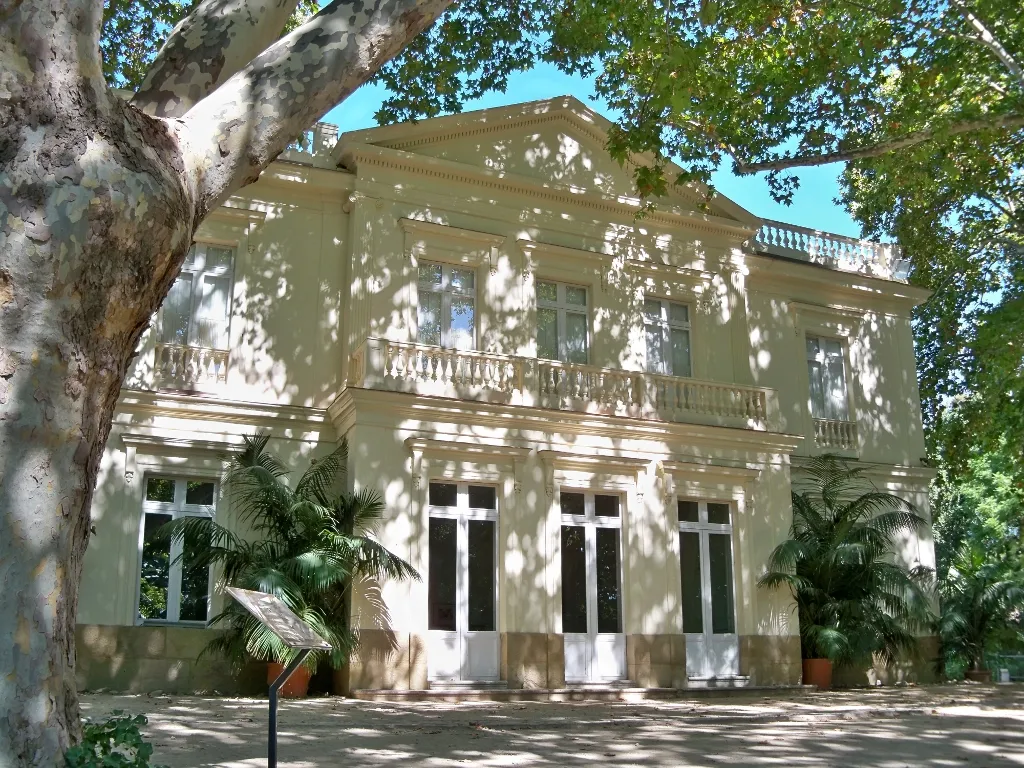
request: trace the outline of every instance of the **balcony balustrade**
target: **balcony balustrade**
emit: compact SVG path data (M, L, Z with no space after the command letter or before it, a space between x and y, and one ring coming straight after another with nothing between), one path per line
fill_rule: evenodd
M857 239L771 220L764 220L761 228L750 243L754 249L770 255L781 256L823 265L843 271L859 272L886 279L905 281L908 275L909 263L902 255L901 249L896 245Z
M338 126L333 124L318 122L312 127L306 130L286 147L277 159L322 168L331 168L335 167L331 159L331 154L337 142L338 134Z
M457 350L370 338L350 357L349 386L590 413L675 422L709 424L765 430L778 430L777 393L770 389L574 364L472 351Z
M841 420L818 419L813 419L815 444L818 448L829 450L856 451L858 447L858 439L856 422Z
M186 345L157 343L155 349L155 369L157 384L162 387L169 387L181 389L198 389L220 385L226 383L229 351Z

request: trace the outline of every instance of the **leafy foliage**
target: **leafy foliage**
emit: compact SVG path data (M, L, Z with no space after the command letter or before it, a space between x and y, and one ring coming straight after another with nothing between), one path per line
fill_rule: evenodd
M69 749L65 754L65 768L149 768L153 747L142 738L139 728L148 722L144 715L129 716L120 710L114 710L110 718L102 722L94 722L87 720L83 723L83 736L81 742ZM154 764L151 768L164 768Z
M267 449L268 433L246 436L244 450L232 460L226 483L238 521L252 530L255 540L247 540L209 518L183 517L162 528L168 535L182 539L187 568L201 570L220 565L225 584L276 595L334 648L327 658L323 652L312 652L304 664L312 670L324 659L336 667L344 663L355 644L355 636L348 624L348 601L353 581L365 578L376 580L418 578L415 569L371 538L386 508L379 494L371 489L353 493L338 490L344 480L348 445L312 463L291 489L285 481L287 470ZM248 659L288 662L295 655L277 636L232 600L211 622L225 629L205 650L227 657L237 671Z
M980 669L985 651L992 650L995 643L1007 640L1000 633L1012 635L1020 642L1024 625L1021 615L1024 610L1024 563L1006 551L991 552L976 543L967 543L957 553L941 583L942 613L939 625L944 657L947 664L961 662L973 669Z
M802 480L792 493L794 515L790 538L775 548L758 586L766 588L790 587L797 602L803 658L826 658L843 665L873 655L887 665L916 651L916 632L930 623L930 586L933 573L920 565L910 571L894 562L894 548L899 535L919 531L927 524L907 501L874 488L863 479L863 468L851 468L835 456L827 455L812 459L801 470Z

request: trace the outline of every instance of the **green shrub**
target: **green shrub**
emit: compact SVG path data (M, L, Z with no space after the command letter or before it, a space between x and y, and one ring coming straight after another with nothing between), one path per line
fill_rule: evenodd
M110 718L103 722L83 721L83 740L65 753L65 768L166 768L149 763L154 747L143 739L138 727L147 724L147 718L143 715L129 715L116 709Z

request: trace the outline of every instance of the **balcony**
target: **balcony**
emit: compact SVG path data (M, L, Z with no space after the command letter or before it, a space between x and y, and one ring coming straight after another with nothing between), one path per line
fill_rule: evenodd
M214 388L226 383L229 351L188 345L157 343L155 349L155 365L156 383L162 388L197 390Z
M308 129L287 146L285 150L278 156L278 160L292 162L322 168L334 169L337 163L330 158L338 137L338 126L333 124L318 122L313 127Z
M778 431L778 402L775 390L723 383L473 351L457 350L370 338L351 356L348 386L425 395L661 421L737 427L763 431Z
M748 244L757 252L817 264L841 271L855 272L885 279L906 282L909 272L909 260L904 258L898 245L856 239L772 220L763 220L762 227Z
M851 421L822 419L816 418L813 421L815 444L820 449L831 451L851 451L856 452L858 448L858 436L856 422Z

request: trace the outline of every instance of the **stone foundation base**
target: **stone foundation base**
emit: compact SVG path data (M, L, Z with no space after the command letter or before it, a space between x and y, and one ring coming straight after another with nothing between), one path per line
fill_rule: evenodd
M347 669L335 673L335 692L342 693L358 689L419 690L427 688L426 638L420 634L373 629L359 629L359 645L351 657Z
M265 664L254 664L237 680L223 660L208 656L197 662L200 651L218 634L214 630L173 626L78 625L76 632L76 682L79 690L105 690L113 692L161 692L183 694L205 693L244 694L266 693Z
M656 634L652 635L640 634L631 634L626 636L626 658L628 679L641 688L687 688L686 657L685 635Z
M750 685L763 686L797 685L801 682L802 670L800 636L740 635L739 642L740 675L750 677Z
M859 664L833 669L833 686L840 687L874 686L880 682L884 685L899 683L933 683L938 681L939 638L935 636L926 636L918 639L918 652L916 658L901 661L889 668L877 663L866 660Z
M501 634L501 649L500 670L501 678L507 682L509 688L522 689L556 689L565 687L564 666L564 642L562 634L510 632Z

